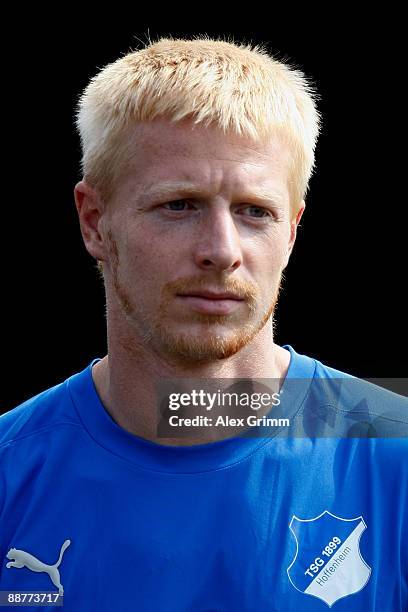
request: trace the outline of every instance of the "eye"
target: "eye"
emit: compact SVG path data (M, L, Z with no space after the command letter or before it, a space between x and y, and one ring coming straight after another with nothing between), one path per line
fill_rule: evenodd
M248 216L256 218L263 218L270 217L272 216L270 212L264 208L258 206L252 205L243 208L239 210L239 214L245 214L245 216Z
M191 207L191 203L187 200L176 200L171 202L167 202L164 206L165 209L168 210L176 212L181 212L185 211L189 207Z

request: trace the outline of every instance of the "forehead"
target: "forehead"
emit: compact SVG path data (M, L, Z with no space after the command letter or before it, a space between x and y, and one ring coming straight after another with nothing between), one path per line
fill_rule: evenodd
M187 120L175 123L161 119L137 124L131 127L124 137L125 162L121 174L120 184L132 182L140 189L149 188L162 182L169 186L173 183L190 183L198 187L210 185L215 189L221 189L221 184L238 189L256 187L261 190L276 187L287 191L292 160L289 147L282 137L274 134L257 141L238 135L229 133L225 134L220 128L214 126L204 127Z

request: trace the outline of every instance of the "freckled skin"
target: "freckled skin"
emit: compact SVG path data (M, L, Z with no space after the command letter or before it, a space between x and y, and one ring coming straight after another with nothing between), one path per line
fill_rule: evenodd
M160 352L189 360L216 359L230 356L249 343L270 319L275 306L291 233L288 182L289 176L289 156L285 145L276 140L259 144L234 136L226 137L216 129L194 128L163 123L160 127L149 124L135 128L128 138L143 142L142 154L135 154L122 173L111 207L109 238L109 266L107 278L133 330ZM189 287L244 290L252 295L252 300L229 317L201 317L186 308L175 299L176 290L184 291ZM256 191L279 195L276 205L248 199ZM177 185L181 182L187 184L187 190L170 189L163 200L160 193L160 185ZM184 204L170 208L168 202L182 199Z
M154 380L166 375L243 377L248 376L279 377L288 367L287 351L273 344L273 316L282 276L296 237L296 229L304 209L304 202L290 203L291 159L289 147L275 135L257 142L233 134L225 135L216 127L203 128L186 121L177 124L157 120L136 125L129 129L123 145L133 154L119 172L113 195L106 204L84 181L76 186L76 198L82 232L87 249L95 258L103 262L106 290L109 356L94 367L96 385L105 404L123 425L140 435L140 424L130 406L132 398L144 396L144 405L148 406ZM242 300L228 303L223 312L202 311L182 294L208 289L219 292L229 291ZM150 418L146 407L144 428Z

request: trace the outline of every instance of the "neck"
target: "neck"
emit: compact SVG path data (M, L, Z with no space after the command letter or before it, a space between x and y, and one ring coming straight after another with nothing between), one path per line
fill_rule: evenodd
M272 322L263 328L252 342L231 357L209 363L178 363L154 352L151 348L135 341L131 342L108 332L108 354L92 368L92 376L99 396L105 408L117 424L129 432L153 442L171 445L192 445L215 441L238 434L231 432L229 436L226 429L216 430L212 427L195 433L194 437L184 437L164 438L157 434L157 391L160 381L167 378L222 379L269 379L275 382L274 392L278 391L282 385L289 366L290 354L273 342L272 331ZM261 416L270 410L270 407L258 411L257 416ZM195 416L196 413L191 413L183 416Z

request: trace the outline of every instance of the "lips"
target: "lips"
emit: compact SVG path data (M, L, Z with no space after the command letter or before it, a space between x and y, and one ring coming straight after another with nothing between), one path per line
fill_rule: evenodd
M195 297L202 298L210 300L230 300L243 301L243 298L232 293L226 292L218 293L220 292L204 291L193 291L188 293L182 294L177 294L181 297Z
M200 313L218 315L227 315L232 313L244 303L244 299L230 292L222 292L202 291L193 291L189 293L177 295L178 299L193 310Z

